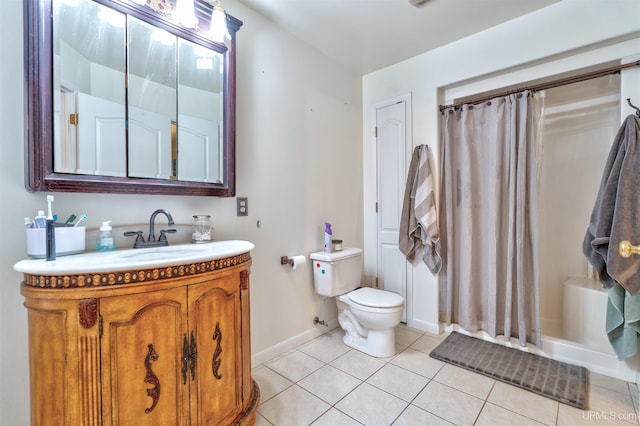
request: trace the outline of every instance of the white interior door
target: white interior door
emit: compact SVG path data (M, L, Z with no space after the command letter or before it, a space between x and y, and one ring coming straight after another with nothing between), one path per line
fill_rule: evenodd
M124 105L86 94L78 92L77 109L79 115L78 122L77 167L76 173L91 174L110 176L126 176L126 144L125 121L125 110Z
M405 310L402 321L406 323L406 314L409 303L407 295L407 262L398 245L399 237L399 228L407 170L408 148L408 128L408 100L404 99L380 105L375 110L376 134L376 150L377 208L377 287L400 294L405 298Z
M129 107L129 116L128 173L129 177L155 178L162 179L170 179L172 174L172 163L171 152L172 146L171 131L172 124L169 116L134 107Z
M220 161L222 157L220 153L221 145L219 141L219 127L215 122L185 115L180 115L178 121L178 180L222 183Z

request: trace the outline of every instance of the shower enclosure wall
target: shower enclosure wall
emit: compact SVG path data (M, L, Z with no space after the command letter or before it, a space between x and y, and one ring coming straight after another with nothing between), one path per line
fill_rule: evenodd
M607 295L582 252L582 243L610 149L621 122L620 114L621 96L620 77L618 74L546 90L540 161L539 200L540 311L543 340L543 352L555 358L587 367L593 371L634 382L640 361L638 355L620 363L609 344L605 330Z

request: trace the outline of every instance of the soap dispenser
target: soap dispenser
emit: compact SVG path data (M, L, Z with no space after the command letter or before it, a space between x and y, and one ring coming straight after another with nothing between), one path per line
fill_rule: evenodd
M96 244L96 251L106 251L115 250L116 246L111 225L111 221L104 221L100 226Z

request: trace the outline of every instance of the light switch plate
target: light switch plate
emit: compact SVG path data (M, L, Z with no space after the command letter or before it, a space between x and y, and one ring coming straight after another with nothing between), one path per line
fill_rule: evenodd
M237 197L237 216L248 216L248 198L246 197Z

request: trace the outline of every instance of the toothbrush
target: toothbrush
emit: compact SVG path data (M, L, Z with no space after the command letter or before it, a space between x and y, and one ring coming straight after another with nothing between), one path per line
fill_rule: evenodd
M77 220L73 226L75 227L77 226L83 221L87 218L87 214L85 213L86 214L82 214L78 220Z
M48 213L47 220L54 220L52 213L52 203L54 200L54 196L52 195L47 195Z
M64 224L63 226L72 226L71 223L76 219L76 215L75 214L71 214L71 215Z
M48 213L46 220L46 261L52 261L56 260L55 233L55 229L54 218L52 214L52 204L54 200L54 195L47 195Z

